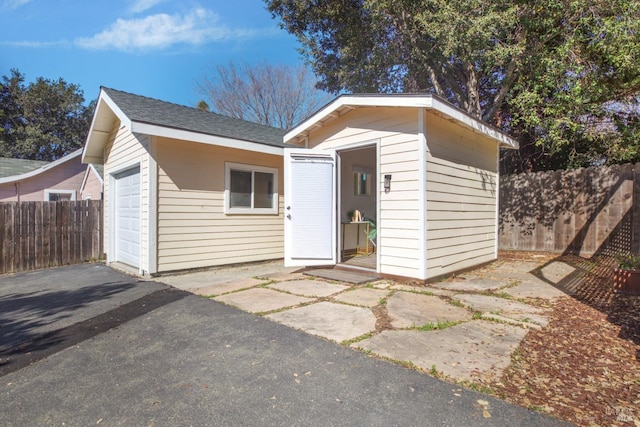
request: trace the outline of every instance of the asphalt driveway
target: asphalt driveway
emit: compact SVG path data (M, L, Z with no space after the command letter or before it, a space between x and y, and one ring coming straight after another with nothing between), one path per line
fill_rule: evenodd
M251 425L451 425L542 426L563 424L554 419L501 401L306 334L249 313L159 283L134 279L98 263L0 277L0 425L192 425L196 426Z

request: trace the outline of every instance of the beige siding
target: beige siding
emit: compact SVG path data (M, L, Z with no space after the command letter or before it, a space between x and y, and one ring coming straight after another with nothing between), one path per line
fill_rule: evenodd
M427 277L431 278L469 267L495 259L496 230L497 164L497 143L485 137L467 130L431 113L427 113L426 127L428 152L426 169L427 179Z
M137 163L140 163L141 183L141 225L140 268L145 271L149 271L149 231L149 155L148 151L149 145L149 138L145 135L135 135L126 128L117 124L113 131L109 143L105 146L104 157L105 161L104 170L104 220L105 248L108 252L110 247L109 232L109 208L110 204L109 193L109 176Z
M379 141L380 151L380 168L377 175L377 193L380 200L380 216L377 223L379 236L380 268L381 273L409 277L419 277L422 260L420 253L419 169L418 116L417 110L412 108L395 108L373 107L358 109L348 113L311 134L309 140L310 147L339 149L350 144ZM385 174L392 174L391 192L385 193L382 186Z
M271 155L168 139L158 139L157 145L158 181L158 272L283 258L284 253L283 186L283 161L281 156ZM277 215L241 215L224 213L224 194L225 162L276 168L278 172L279 209Z
M102 181L98 178L96 174L88 164L87 166L88 172L86 180L84 186L81 190L80 195L81 199L85 199L89 198L93 200L100 200L102 196Z
M0 185L0 201L18 201L18 191L19 193L19 201L45 201L45 190L60 190L75 191L76 199L80 200L80 189L84 175L86 165L81 164L81 157L78 156L72 159L32 177L19 182L17 188L15 182Z

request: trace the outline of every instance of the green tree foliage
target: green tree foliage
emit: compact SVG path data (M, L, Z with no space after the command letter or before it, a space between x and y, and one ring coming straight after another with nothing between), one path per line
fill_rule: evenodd
M473 115L507 131L521 142L523 149L504 162L512 170L537 169L640 160L637 144L640 85L640 0L551 0L544 2L517 0L264 0L272 15L280 20L282 27L299 39L302 52L320 79L319 87L332 92L427 92L439 95Z
M13 68L10 76L3 76L0 85L0 156L49 161L57 159L83 146L91 120L94 104L85 107L83 93L77 85L66 83L62 78L55 81L37 77L35 82L25 84L25 76Z

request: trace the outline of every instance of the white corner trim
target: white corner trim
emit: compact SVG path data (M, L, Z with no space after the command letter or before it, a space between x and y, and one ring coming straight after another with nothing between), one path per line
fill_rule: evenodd
M418 150L419 172L418 182L420 211L419 212L419 238L419 255L420 259L419 270L419 277L422 281L427 279L428 260L427 257L427 242L428 238L427 225L427 164L426 160L427 156L426 119L426 112L425 108L418 108L418 142L419 146Z
M157 249L158 233L158 169L156 157L157 157L157 138L151 137L149 142L148 165L148 171L149 175L148 180L149 184L148 193L149 206L148 217L148 252L147 256L148 262L148 274L154 274L158 272L158 253Z

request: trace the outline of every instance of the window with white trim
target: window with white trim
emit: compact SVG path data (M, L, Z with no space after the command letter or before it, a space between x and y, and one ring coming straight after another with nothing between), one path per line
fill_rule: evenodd
M44 201L76 201L76 194L75 190L46 189L44 192Z
M278 170L274 168L233 163L225 163L225 214L278 214L278 197L277 188Z

